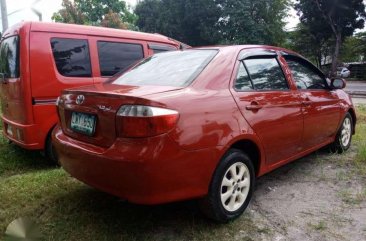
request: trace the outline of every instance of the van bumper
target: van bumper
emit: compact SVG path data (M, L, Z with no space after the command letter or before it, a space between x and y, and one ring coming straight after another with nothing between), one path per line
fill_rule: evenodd
M36 125L26 125L17 123L9 120L2 116L1 115L1 119L3 126L3 134L5 137L21 147L25 149L32 150L40 150L44 149L44 144L43 142L39 140L39 134L38 126Z
M109 148L104 148L76 140L64 134L58 125L52 135L54 145L57 151L61 166L72 176L88 185L108 193L118 196L123 199L133 203L142 204L158 204L194 198L203 196L207 194L210 181L216 164L213 160L212 149L210 148L192 151L187 151L183 150L165 134L160 136L143 139L116 139L115 143Z

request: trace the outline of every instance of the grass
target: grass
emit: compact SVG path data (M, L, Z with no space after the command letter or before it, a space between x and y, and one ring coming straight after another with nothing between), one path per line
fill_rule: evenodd
M217 225L207 220L200 214L195 201L191 201L157 206L142 206L126 203L115 197L95 190L71 178L60 168L50 165L48 161L37 152L29 152L9 143L2 136L0 131L0 239L1 241L7 225L15 219L21 217L29 217L36 221L44 236L44 240L109 240L224 240L257 240L262 235L270 235L271 227L264 226L260 227L254 222L250 212L245 212L237 221L224 225ZM358 120L357 133L354 137L354 142L357 146L358 154L350 164L361 173L366 173L366 107L358 107ZM357 203L366 199L366 193L352 194L346 190L339 194L344 202ZM327 229L326 223L320 222L309 225L314 229L320 231ZM339 179L343 179L346 173L339 173Z

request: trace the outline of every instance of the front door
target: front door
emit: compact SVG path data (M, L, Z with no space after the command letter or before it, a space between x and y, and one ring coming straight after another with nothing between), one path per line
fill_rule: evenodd
M332 137L335 135L341 116L339 101L336 93L330 90L323 74L314 66L305 60L296 56L287 55L289 56L284 56L298 89L302 96L304 121L303 145L303 149L308 149L332 141Z
M252 57L242 60L238 69L237 77L232 90L233 95L244 117L260 139L264 148L266 157L266 164L272 165L291 157L297 153L301 145L301 141L303 129L303 119L301 111L301 95L295 90L291 90L277 59L277 56L252 56Z

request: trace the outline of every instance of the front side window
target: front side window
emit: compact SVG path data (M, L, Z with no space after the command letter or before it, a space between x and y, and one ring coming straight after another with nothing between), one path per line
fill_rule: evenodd
M118 72L126 70L130 66L135 63L139 60L143 59L144 55L143 54L143 49L142 45L138 44L134 44L114 42L98 41L97 43L101 76L112 76Z
M19 68L19 37L17 36L14 36L6 38L1 42L0 49L0 73L4 74L5 79L6 78L19 78L20 73Z
M75 39L57 38L51 38L51 45L54 59L59 73L64 76L69 77L91 77L91 67L88 40Z
M327 86L325 78L321 76L321 74L316 71L308 64L289 57L285 57L288 65L292 73L295 82L298 89L327 89Z
M249 59L244 60L244 63L247 68L251 80L255 90L284 90L288 89L288 85L284 75L280 66L276 58L255 58Z
M189 85L201 72L215 56L218 51L216 50L187 50L183 51L171 51L155 55L145 59L128 71L119 76L117 76L109 82L114 84L139 86L143 85L164 86L168 86L181 87Z

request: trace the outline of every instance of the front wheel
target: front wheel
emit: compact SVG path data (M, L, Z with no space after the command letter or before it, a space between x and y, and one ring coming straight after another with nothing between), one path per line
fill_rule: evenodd
M237 149L230 149L224 156L216 169L211 182L208 195L201 200L200 203L201 210L210 218L218 222L227 222L236 218L242 214L248 205L251 199L253 191L255 179L254 167L249 157L241 151Z
M58 156L56 151L53 145L52 140L51 134L50 133L47 137L46 141L45 152L47 158L54 164L59 166L60 164L58 160Z
M335 140L331 145L331 151L339 153L343 153L344 151L348 150L351 144L353 129L353 122L352 117L348 112L343 120L342 124L339 129Z

